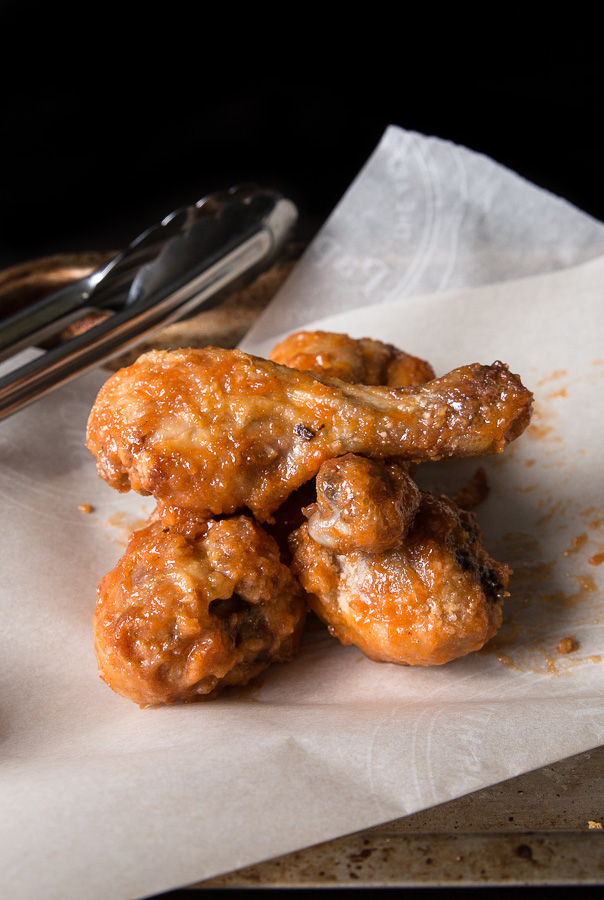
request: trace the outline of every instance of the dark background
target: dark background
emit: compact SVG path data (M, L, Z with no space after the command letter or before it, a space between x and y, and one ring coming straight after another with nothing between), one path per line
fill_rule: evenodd
M390 124L446 138L488 155L599 218L604 220L602 99L603 75L594 24L564 22L557 37L527 31L525 22L509 22L494 13L490 22L443 21L431 10L423 21L393 21L380 9L363 8L363 19L346 6L346 19L330 21L324 8L276 8L262 19L229 6L220 11L205 4L90 4L78 7L0 0L0 33L7 53L0 58L3 132L0 207L0 267L50 253L119 248L174 207L194 201L212 190L250 181L282 190L300 209L299 238L307 241L333 208Z

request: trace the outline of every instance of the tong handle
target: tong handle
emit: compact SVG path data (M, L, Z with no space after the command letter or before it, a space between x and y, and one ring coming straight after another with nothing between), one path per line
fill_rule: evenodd
M156 262L139 270L132 284L133 299L105 320L0 379L0 419L4 418L91 367L132 346L143 336L170 322L215 305L223 298L222 289L247 274L269 265L287 237L297 218L297 210L293 203L277 194L261 191L256 215L251 203L238 199L236 206L246 206L240 214L237 208L225 206L204 218L204 225L196 234L192 228L185 238L175 238L162 249ZM190 265L197 248L202 245L204 251L195 265ZM186 260L186 271L180 271L181 256ZM239 223L239 231L231 229Z
M0 321L0 361L9 358L22 349L43 341L54 334L58 329L66 325L75 318L80 316L92 290L93 276L98 274L99 278L103 276L103 270L98 270L83 279L76 281L14 313ZM111 260L104 268L113 264Z

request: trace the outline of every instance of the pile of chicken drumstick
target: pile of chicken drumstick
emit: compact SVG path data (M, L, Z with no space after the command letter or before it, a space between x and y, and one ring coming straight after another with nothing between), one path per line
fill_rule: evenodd
M419 463L453 457L475 457L498 452L523 432L531 418L532 395L503 363L467 365L438 378L428 363L379 341L317 331L296 333L277 345L266 360L237 351L212 348L149 352L111 376L99 392L88 421L87 442L101 477L118 490L152 494L158 503L146 526L132 534L120 563L100 581L94 621L94 638L100 676L114 691L142 705L213 698L227 685L244 685L272 663L290 660L297 651L309 607L343 644L355 644L371 659L403 665L438 665L479 649L495 634L501 622L510 571L487 554L474 514L442 495L419 490L412 476Z

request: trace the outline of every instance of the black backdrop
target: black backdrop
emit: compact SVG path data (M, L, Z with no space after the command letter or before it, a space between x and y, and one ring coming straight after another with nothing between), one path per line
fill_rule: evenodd
M342 7L341 19L329 19L324 8L275 9L261 20L231 7L222 9L200 4L120 4L56 5L0 0L0 33L6 52L0 57L3 126L0 210L0 267L50 253L121 247L147 226L181 204L193 201L215 189L250 181L281 190L297 203L301 214L298 236L306 241L327 216L391 123L453 140L486 154L604 220L602 101L603 78L598 47L593 50L588 22L580 31L565 23L557 40L526 32L523 22L504 22L495 13L490 24L438 20L431 10L421 23L389 20L382 8L363 7L363 18L353 16L354 7Z

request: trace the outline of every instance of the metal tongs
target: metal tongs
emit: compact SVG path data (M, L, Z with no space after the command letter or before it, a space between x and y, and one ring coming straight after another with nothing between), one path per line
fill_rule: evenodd
M169 323L218 304L224 296L223 288L245 276L257 273L272 263L298 218L295 205L277 192L244 186L209 195L193 205L176 210L137 237L124 251L82 280L72 283L0 321L0 363L27 348L38 347L83 317L103 311L107 316L84 332L59 343L0 378L0 420L86 370L135 344L141 337Z

